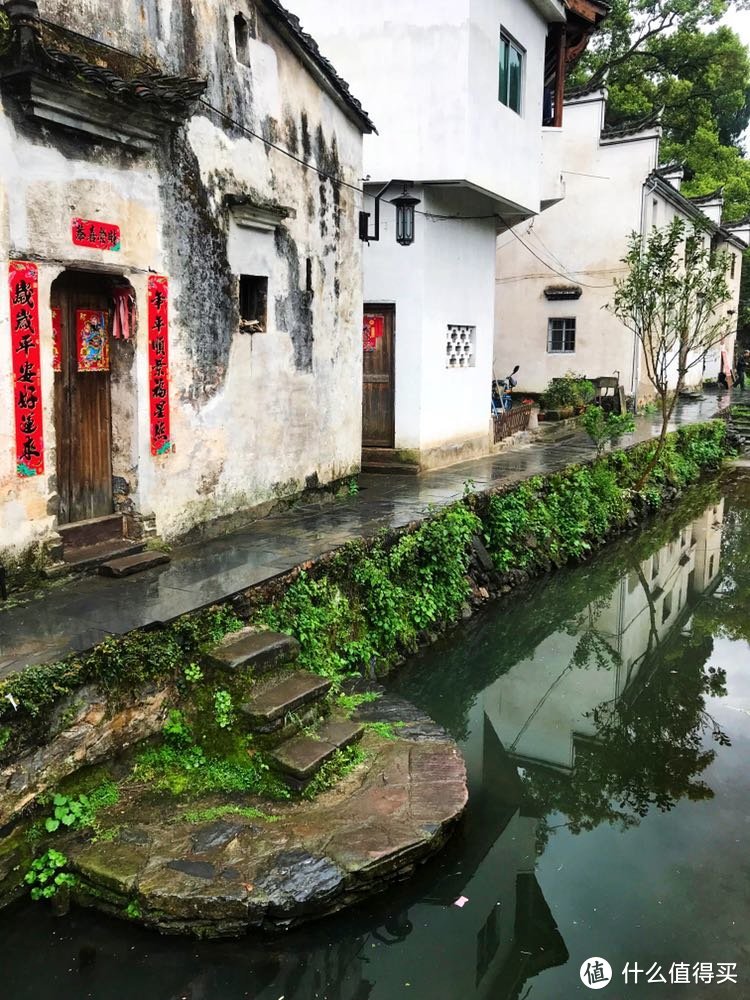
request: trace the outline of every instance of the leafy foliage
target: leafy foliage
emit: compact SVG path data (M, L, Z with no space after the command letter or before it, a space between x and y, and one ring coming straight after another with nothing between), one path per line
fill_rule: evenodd
M74 875L64 870L68 864L68 858L63 854L55 850L49 850L33 861L29 870L24 877L24 881L31 886L31 898L36 900L53 898L61 887L75 885L76 880Z
M610 442L625 434L635 430L635 424L633 416L627 413L622 414L606 413L600 406L589 406L584 413L581 423L597 449L597 455L601 455L606 445Z
M555 410L586 405L593 400L595 393L594 385L582 375L569 371L565 376L553 378L548 385L540 400L543 410Z
M368 551L363 548L345 553L329 575L316 580L302 573L279 602L258 612L258 624L296 636L301 645L300 665L337 680L380 662L388 665L401 650L415 649L419 633L431 625L455 621L470 589L466 574L469 561L471 540L481 527L478 517L462 502L433 515L412 532L404 534L390 547L381 539Z
M656 442L650 442L601 458L589 466L572 468L546 477L533 477L512 491L491 496L483 519L485 540L497 568L503 572L511 569L536 570L582 557L612 530L624 524L633 499L631 493L643 477L643 471L651 466L651 487L640 494L641 500L651 507L661 507L665 488L685 486L697 480L703 471L719 467L725 454L726 426L722 420L685 427L666 438L660 453L656 454Z
M54 833L62 826L67 828L84 827L90 827L95 825L96 815L101 810L115 805L119 800L119 791L116 785L111 780L106 780L88 793L73 797L58 793L53 796L52 803L54 809L53 814L46 819L44 825L47 833Z
M0 718L39 717L60 699L89 681L95 683L115 698L135 692L148 683L174 676L181 663L199 653L203 647L213 645L229 632L239 629L242 623L229 607L216 607L197 614L184 616L162 630L148 632L139 630L120 637L109 637L84 657L71 656L55 663L31 667L0 682ZM6 696L11 694L19 706L17 717Z
M345 776L366 760L367 756L366 752L356 745L338 750L320 769L301 794L303 798L310 800L325 791L333 787Z
M696 227L691 232L680 218L675 218L669 226L653 229L644 241L638 233L631 234L628 251L623 261L628 268L626 278L615 280L615 295L610 308L641 344L646 376L656 392L661 407L662 425L652 465L646 467L639 487L645 483L664 445L668 426L679 394L691 369L702 363L708 350L719 342L729 331L729 319L720 306L728 301L730 293L727 283L728 255L712 252L706 234Z

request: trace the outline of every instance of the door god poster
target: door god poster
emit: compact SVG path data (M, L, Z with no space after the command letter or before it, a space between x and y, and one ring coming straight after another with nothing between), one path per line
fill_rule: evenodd
M109 348L107 326L107 314L101 311L89 310L76 310L76 339L78 355L78 372L104 372L109 371Z

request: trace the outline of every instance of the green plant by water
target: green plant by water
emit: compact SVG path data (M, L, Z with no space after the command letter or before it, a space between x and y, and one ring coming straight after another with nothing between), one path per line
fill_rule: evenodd
M31 896L33 900L48 899L56 895L61 888L74 886L76 882L75 876L66 870L68 863L68 858L60 852L50 849L41 856L33 861L24 878L25 883L31 887Z
M635 428L635 422L633 416L628 413L619 414L607 413L599 406L588 406L581 419L581 424L596 447L597 455L601 455L608 444L625 434L633 432Z

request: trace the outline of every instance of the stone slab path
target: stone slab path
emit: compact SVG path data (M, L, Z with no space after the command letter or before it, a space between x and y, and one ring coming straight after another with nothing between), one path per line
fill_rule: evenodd
M116 841L92 842L74 834L60 844L80 882L73 894L78 902L121 916L128 905L138 908L132 919L166 933L215 937L240 936L250 928L286 927L339 910L411 874L415 866L441 848L463 812L468 798L465 765L457 746L445 732L405 702L394 709L405 722L396 739L384 739L370 729L361 741L368 759L327 792L310 801L262 804L272 820L233 814L206 822L188 822L185 805L153 798L147 788L126 799L123 807L106 816L120 828ZM214 816L225 800L190 800L190 810L212 808Z
M0 609L0 678L36 663L46 662L93 647L110 634L121 634L210 605L270 579L338 547L354 537L370 537L382 529L399 527L424 516L429 506L446 506L462 495L465 481L472 480L477 491L563 468L593 455L593 449L585 434L577 431L564 440L534 444L416 476L361 475L359 494L326 503L308 503L258 521L240 531L173 551L170 564L122 580L94 576L63 582L42 591L23 604ZM679 404L672 426L708 420L731 401L728 393L707 393L702 399ZM658 416L639 416L635 433L626 439L634 442L651 438L658 432Z

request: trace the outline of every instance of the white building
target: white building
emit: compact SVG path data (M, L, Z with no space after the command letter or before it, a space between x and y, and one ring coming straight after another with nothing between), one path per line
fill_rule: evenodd
M714 248L731 256L731 301L724 306L731 329L724 346L730 359L734 346L742 257L750 237L750 224L722 224L722 193L699 199L687 199L679 192L683 169L678 165L659 167L660 126L655 119L618 127L605 125L606 89L590 91L583 89L565 99L565 127L559 138L559 163L566 197L542 214L499 236L497 248L497 303L495 341L496 367L500 375L519 363L519 389L540 393L552 379L573 371L592 377L618 375L627 395L653 395L634 337L606 307L613 300L615 279L626 274L623 262L631 233L647 233L653 226L664 227L678 216L690 227L696 222L703 223ZM720 347L706 358L706 377L719 374ZM688 374L688 384L700 383L703 373L699 363Z
M0 25L0 266L4 288L0 308L0 562L36 561L39 546L77 566L93 545L121 552L153 530L169 540L258 513L279 500L359 471L361 452L361 244L358 236L363 134L373 128L362 107L299 24L276 0L238 0L233 5L150 0L103 4L95 0L12 0ZM94 316L100 355L91 362L80 358L81 316Z
M492 376L496 232L531 217L560 197L559 170L552 168L561 122L564 71L580 53L607 7L596 0L385 0L343 7L339 0L294 0L293 7L369 108L380 133L365 140L365 169L369 233L375 233L376 195L380 194L378 240L372 239L364 251L365 315L375 323L364 345L363 466L399 462L430 468L487 452L489 445L489 388ZM413 244L396 243L396 213L390 202L403 194L417 199Z

